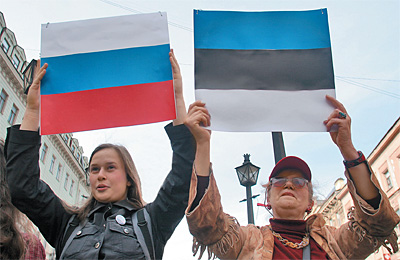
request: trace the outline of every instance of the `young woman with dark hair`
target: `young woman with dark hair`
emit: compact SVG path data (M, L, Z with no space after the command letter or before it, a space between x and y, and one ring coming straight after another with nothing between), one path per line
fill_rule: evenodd
M38 66L36 75L28 93L26 111L21 126L13 126L7 130L7 172L13 203L36 224L47 241L56 248L57 258L68 259L161 259L165 245L184 215L184 211L187 204L190 179L195 152L195 142L190 132L183 123L186 116L186 112L182 90L182 79L178 63L172 51L169 56L172 68L177 114L176 120L164 127L170 139L173 152L172 167L154 201L147 204L143 201L140 180L131 156L125 147L111 144L102 144L95 149L90 157L88 173L90 181L91 195L86 204L78 209L68 207L53 192L48 185L39 179L40 173L38 162L40 144L39 125L39 97L40 81L44 77L48 65ZM135 224L136 212L143 212L149 219L147 229L141 232L137 230L139 224ZM146 241L145 231L149 232L152 246L145 246L141 233ZM74 226L71 234L70 226Z

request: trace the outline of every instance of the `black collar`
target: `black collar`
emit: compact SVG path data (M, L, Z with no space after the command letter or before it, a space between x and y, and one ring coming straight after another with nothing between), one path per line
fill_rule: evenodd
M130 203L128 199L125 199L120 201L112 203L104 203L98 202L96 199L93 209L89 212L88 217L89 217L94 213L101 210L105 208L110 208L110 209L115 206L120 207L118 208L123 208L129 211L134 211L136 208Z

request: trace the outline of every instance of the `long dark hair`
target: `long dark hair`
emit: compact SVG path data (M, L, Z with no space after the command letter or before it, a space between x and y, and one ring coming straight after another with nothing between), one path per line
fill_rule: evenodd
M8 186L6 180L6 166L5 159L3 151L3 144L0 143L0 210L0 259L21 259L25 252L25 243L23 238L17 226L18 214L18 210L13 206L11 202L11 198Z
M114 144L107 143L99 145L95 148L90 157L89 162L89 168L94 155L101 150L109 148L114 149L119 155L124 164L125 171L127 175L127 179L132 184L126 188L128 188L127 199L135 208L139 209L144 207L145 203L143 200L142 195L141 184L139 176L134 163L130 154L124 146ZM88 214L94 207L96 200L91 194L86 203L80 208L76 210L73 210L73 213L77 214L80 221L82 221L86 218Z

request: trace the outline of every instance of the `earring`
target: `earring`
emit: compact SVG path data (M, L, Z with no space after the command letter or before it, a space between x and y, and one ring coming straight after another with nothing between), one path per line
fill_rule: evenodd
M270 204L269 203L266 205L267 209L271 210L272 208Z
M309 214L311 213L312 207L310 206L306 209L306 213Z

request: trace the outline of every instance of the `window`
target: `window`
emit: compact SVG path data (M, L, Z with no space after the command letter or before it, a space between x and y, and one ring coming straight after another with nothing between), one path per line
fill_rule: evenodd
M75 156L78 161L79 161L80 157L80 153L78 151Z
M384 173L384 177L385 176L388 188L388 190L392 188L393 186L390 173L388 170Z
M66 173L64 185L64 189L67 190L67 186L69 179L69 175L70 174Z
M59 164L57 169L56 178L59 182L60 178L62 166L63 165Z
M72 144L71 149L72 154L74 154L75 149L76 149L74 145L73 146Z
M10 46L7 40L5 39L3 39L1 46L5 52L6 54L8 51Z
M63 137L65 138L63 138L66 144L70 143L69 142L69 136L66 134L65 133Z
M13 64L16 69L18 69L20 62L19 58L15 55L14 54L12 61Z
M17 114L19 110L15 105L14 103L13 106L10 112L10 114L8 120L7 120L9 124L13 125L15 121L16 117Z
M71 182L69 194L72 196L74 185L75 182L72 180Z
M344 216L343 210L342 208L336 213L337 225L338 226L340 226L345 220L341 217Z
M53 174L54 167L55 161L56 159L54 155L53 155L51 160L50 167L49 171Z
M8 94L4 91L4 88L1 92L0 97L0 113L3 113L6 102L8 98Z
M44 162L45 161L48 149L48 146L44 143L42 147L42 149L40 157L40 161Z

